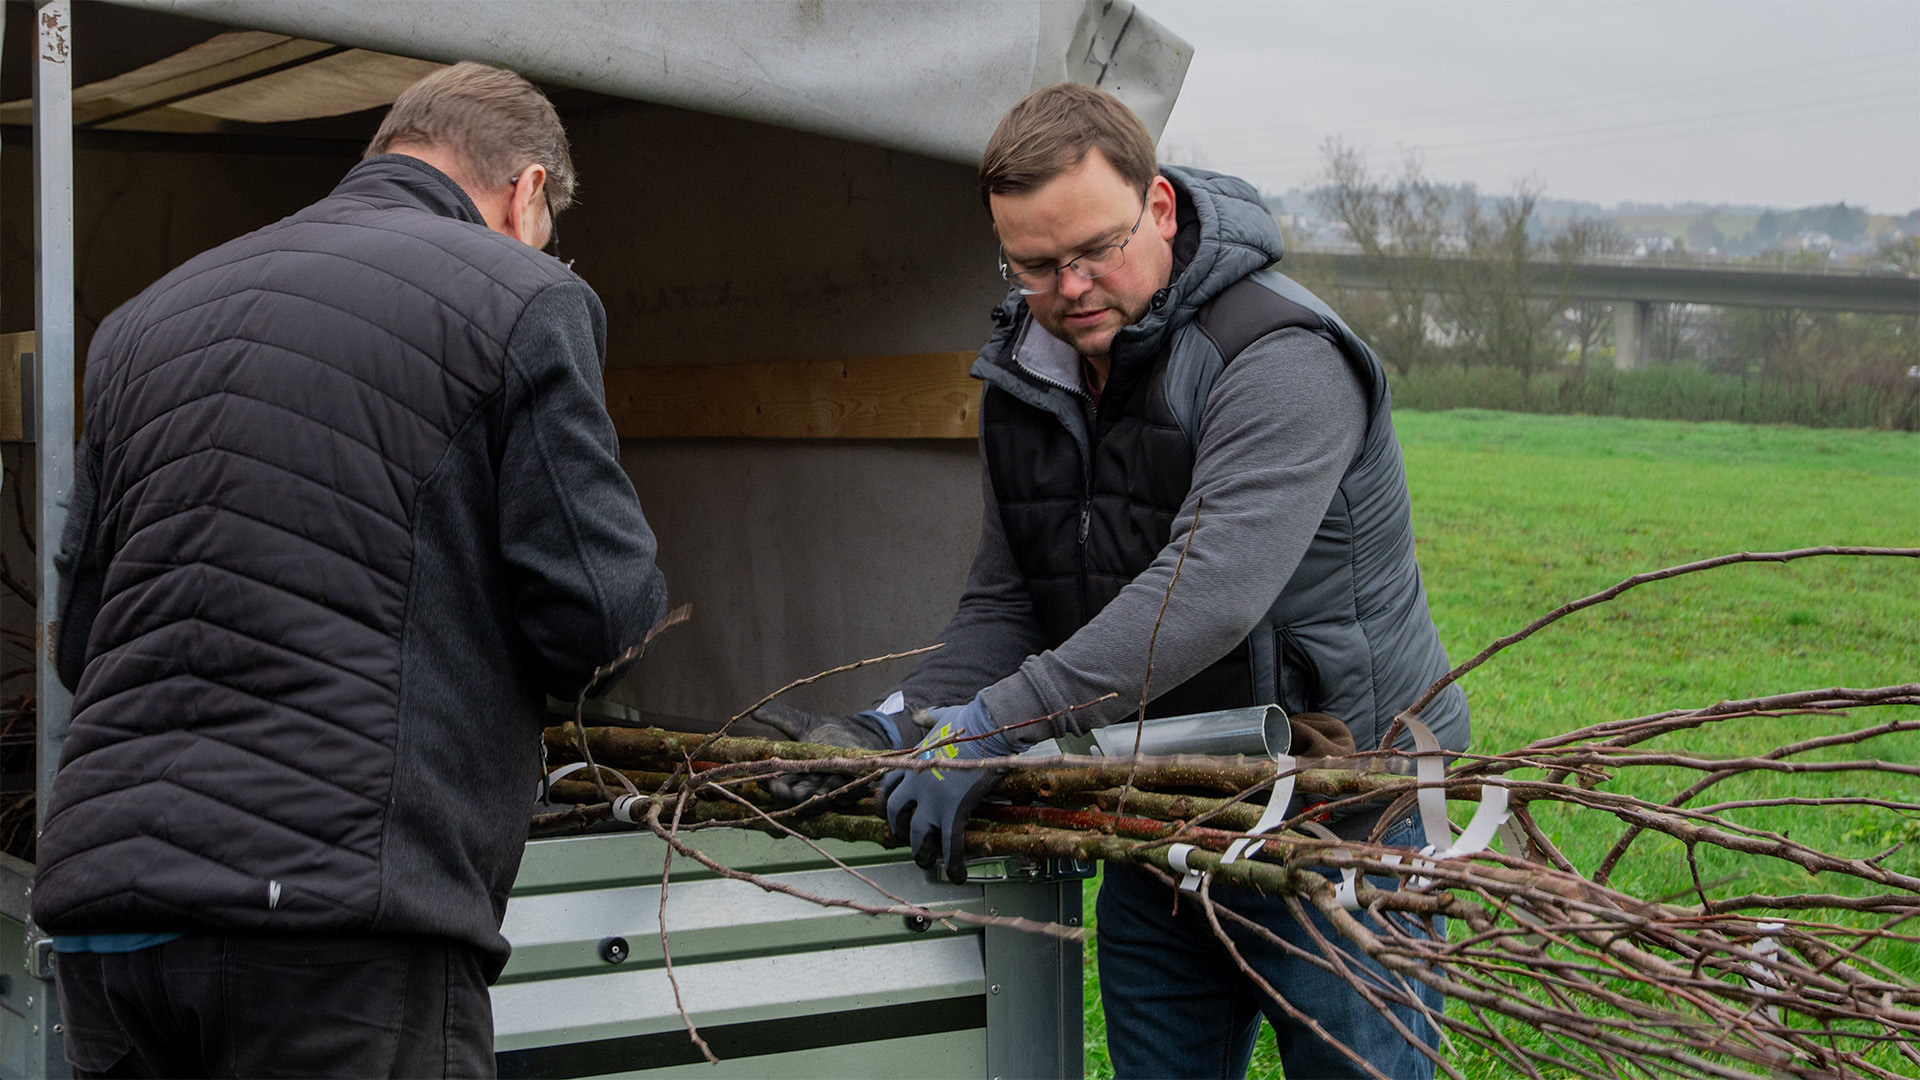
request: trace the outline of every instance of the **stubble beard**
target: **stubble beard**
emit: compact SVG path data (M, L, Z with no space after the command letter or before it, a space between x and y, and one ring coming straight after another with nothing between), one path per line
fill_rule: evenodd
M1125 313L1110 301L1094 306L1093 310L1104 310L1119 317L1119 325L1113 325L1113 318L1104 319L1092 329L1077 332L1072 329L1066 319L1073 311L1059 311L1053 321L1057 324L1048 328L1053 334L1073 347L1080 356L1096 361L1108 359L1112 341L1119 331L1131 322Z
M1092 360L1106 360L1110 357L1111 343L1118 330L1108 330L1103 327L1086 336L1081 337L1069 336L1069 342L1080 356Z

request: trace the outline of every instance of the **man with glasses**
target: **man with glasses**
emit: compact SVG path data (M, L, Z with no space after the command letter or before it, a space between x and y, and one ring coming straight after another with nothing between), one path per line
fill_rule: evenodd
M1135 716L1144 694L1152 717L1277 702L1291 714L1330 714L1362 750L1378 747L1395 715L1448 667L1414 563L1408 496L1380 361L1321 301L1267 267L1282 255L1278 228L1256 192L1241 180L1195 169L1159 167L1144 125L1104 90L1061 84L1030 94L1002 120L984 155L979 178L1011 288L972 373L987 384L980 412L985 501L980 547L944 642L880 707L847 717L762 709L761 718L797 737L872 748L920 745L943 758L992 758ZM1176 904L1174 888L1142 870L1109 865L1098 901L1098 955L1110 1050L1117 1076L1243 1076L1262 1012L1273 1022L1287 1076L1431 1076L1438 997L1349 952L1343 963L1375 984L1416 1046L1338 976L1321 968L1319 939L1344 940L1317 912L1304 928L1278 899L1215 883L1212 896L1272 932L1231 931L1239 953L1289 1000L1284 1006L1258 989L1216 939L1195 902ZM999 776L991 770L895 770L882 784L888 818L922 863L964 880L963 831L970 812ZM1465 698L1452 687L1423 713L1448 751L1467 747ZM1364 841L1379 823L1379 808L1332 821L1341 837ZM779 785L788 801L804 801L835 781L817 777ZM1386 844L1419 846L1411 817L1385 823Z

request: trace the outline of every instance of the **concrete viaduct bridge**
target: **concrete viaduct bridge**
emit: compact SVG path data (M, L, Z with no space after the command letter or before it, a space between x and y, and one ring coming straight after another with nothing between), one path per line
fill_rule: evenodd
M1726 266L1670 266L1635 263L1577 263L1572 266L1542 261L1531 265L1529 294L1542 298L1614 303L1616 368L1631 368L1644 364L1650 306L1658 302L1890 314L1920 314L1920 277L1838 271L1769 270ZM1377 261L1360 254L1309 251L1288 254L1282 264L1283 270L1299 270L1353 289L1384 290L1384 279Z

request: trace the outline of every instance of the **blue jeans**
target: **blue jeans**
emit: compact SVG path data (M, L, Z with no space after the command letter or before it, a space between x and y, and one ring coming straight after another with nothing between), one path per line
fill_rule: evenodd
M1263 1012L1273 1026L1287 1080L1366 1076L1351 1059L1292 1017L1244 975L1211 930L1196 894L1182 893L1175 913L1175 890L1139 870L1109 862L1097 903L1098 964L1111 1058L1117 1078L1244 1078ZM1222 924L1243 958L1294 1006L1385 1075L1400 1080L1429 1080L1434 1064L1406 1040L1344 980L1222 918ZM1279 898L1216 883L1209 892L1215 900L1317 958L1323 950ZM1331 943L1344 949L1349 968L1374 972L1386 987L1403 985L1339 934L1310 904L1305 906L1317 930ZM1406 1028L1436 1047L1439 1039L1430 1022L1413 1008L1395 1006L1393 1011ZM1411 817L1385 833L1387 844L1418 847L1423 841ZM1408 978L1421 1000L1438 1013L1443 1001L1438 993ZM1396 916L1395 924L1405 932L1421 933L1419 921ZM1372 877L1374 885L1391 889L1394 879Z

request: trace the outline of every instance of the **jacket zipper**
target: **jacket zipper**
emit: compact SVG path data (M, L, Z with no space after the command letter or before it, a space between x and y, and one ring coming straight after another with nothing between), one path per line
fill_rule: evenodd
M1091 619L1095 613L1090 610L1088 541L1090 529L1091 495L1091 457L1098 430L1098 401L1092 401L1090 395L1084 395L1091 401L1088 419L1086 459L1083 463L1083 496L1077 536L1081 614L1083 624Z
M1083 615L1087 606L1088 560L1087 547L1090 531L1091 499L1091 457L1093 441L1098 429L1099 404L1083 388L1066 385L1033 369L1022 362L1016 349L1012 359L1022 372L1039 382L1065 391L1088 403L1090 407L1086 447L1083 453L1083 494L1077 532L1080 597Z

